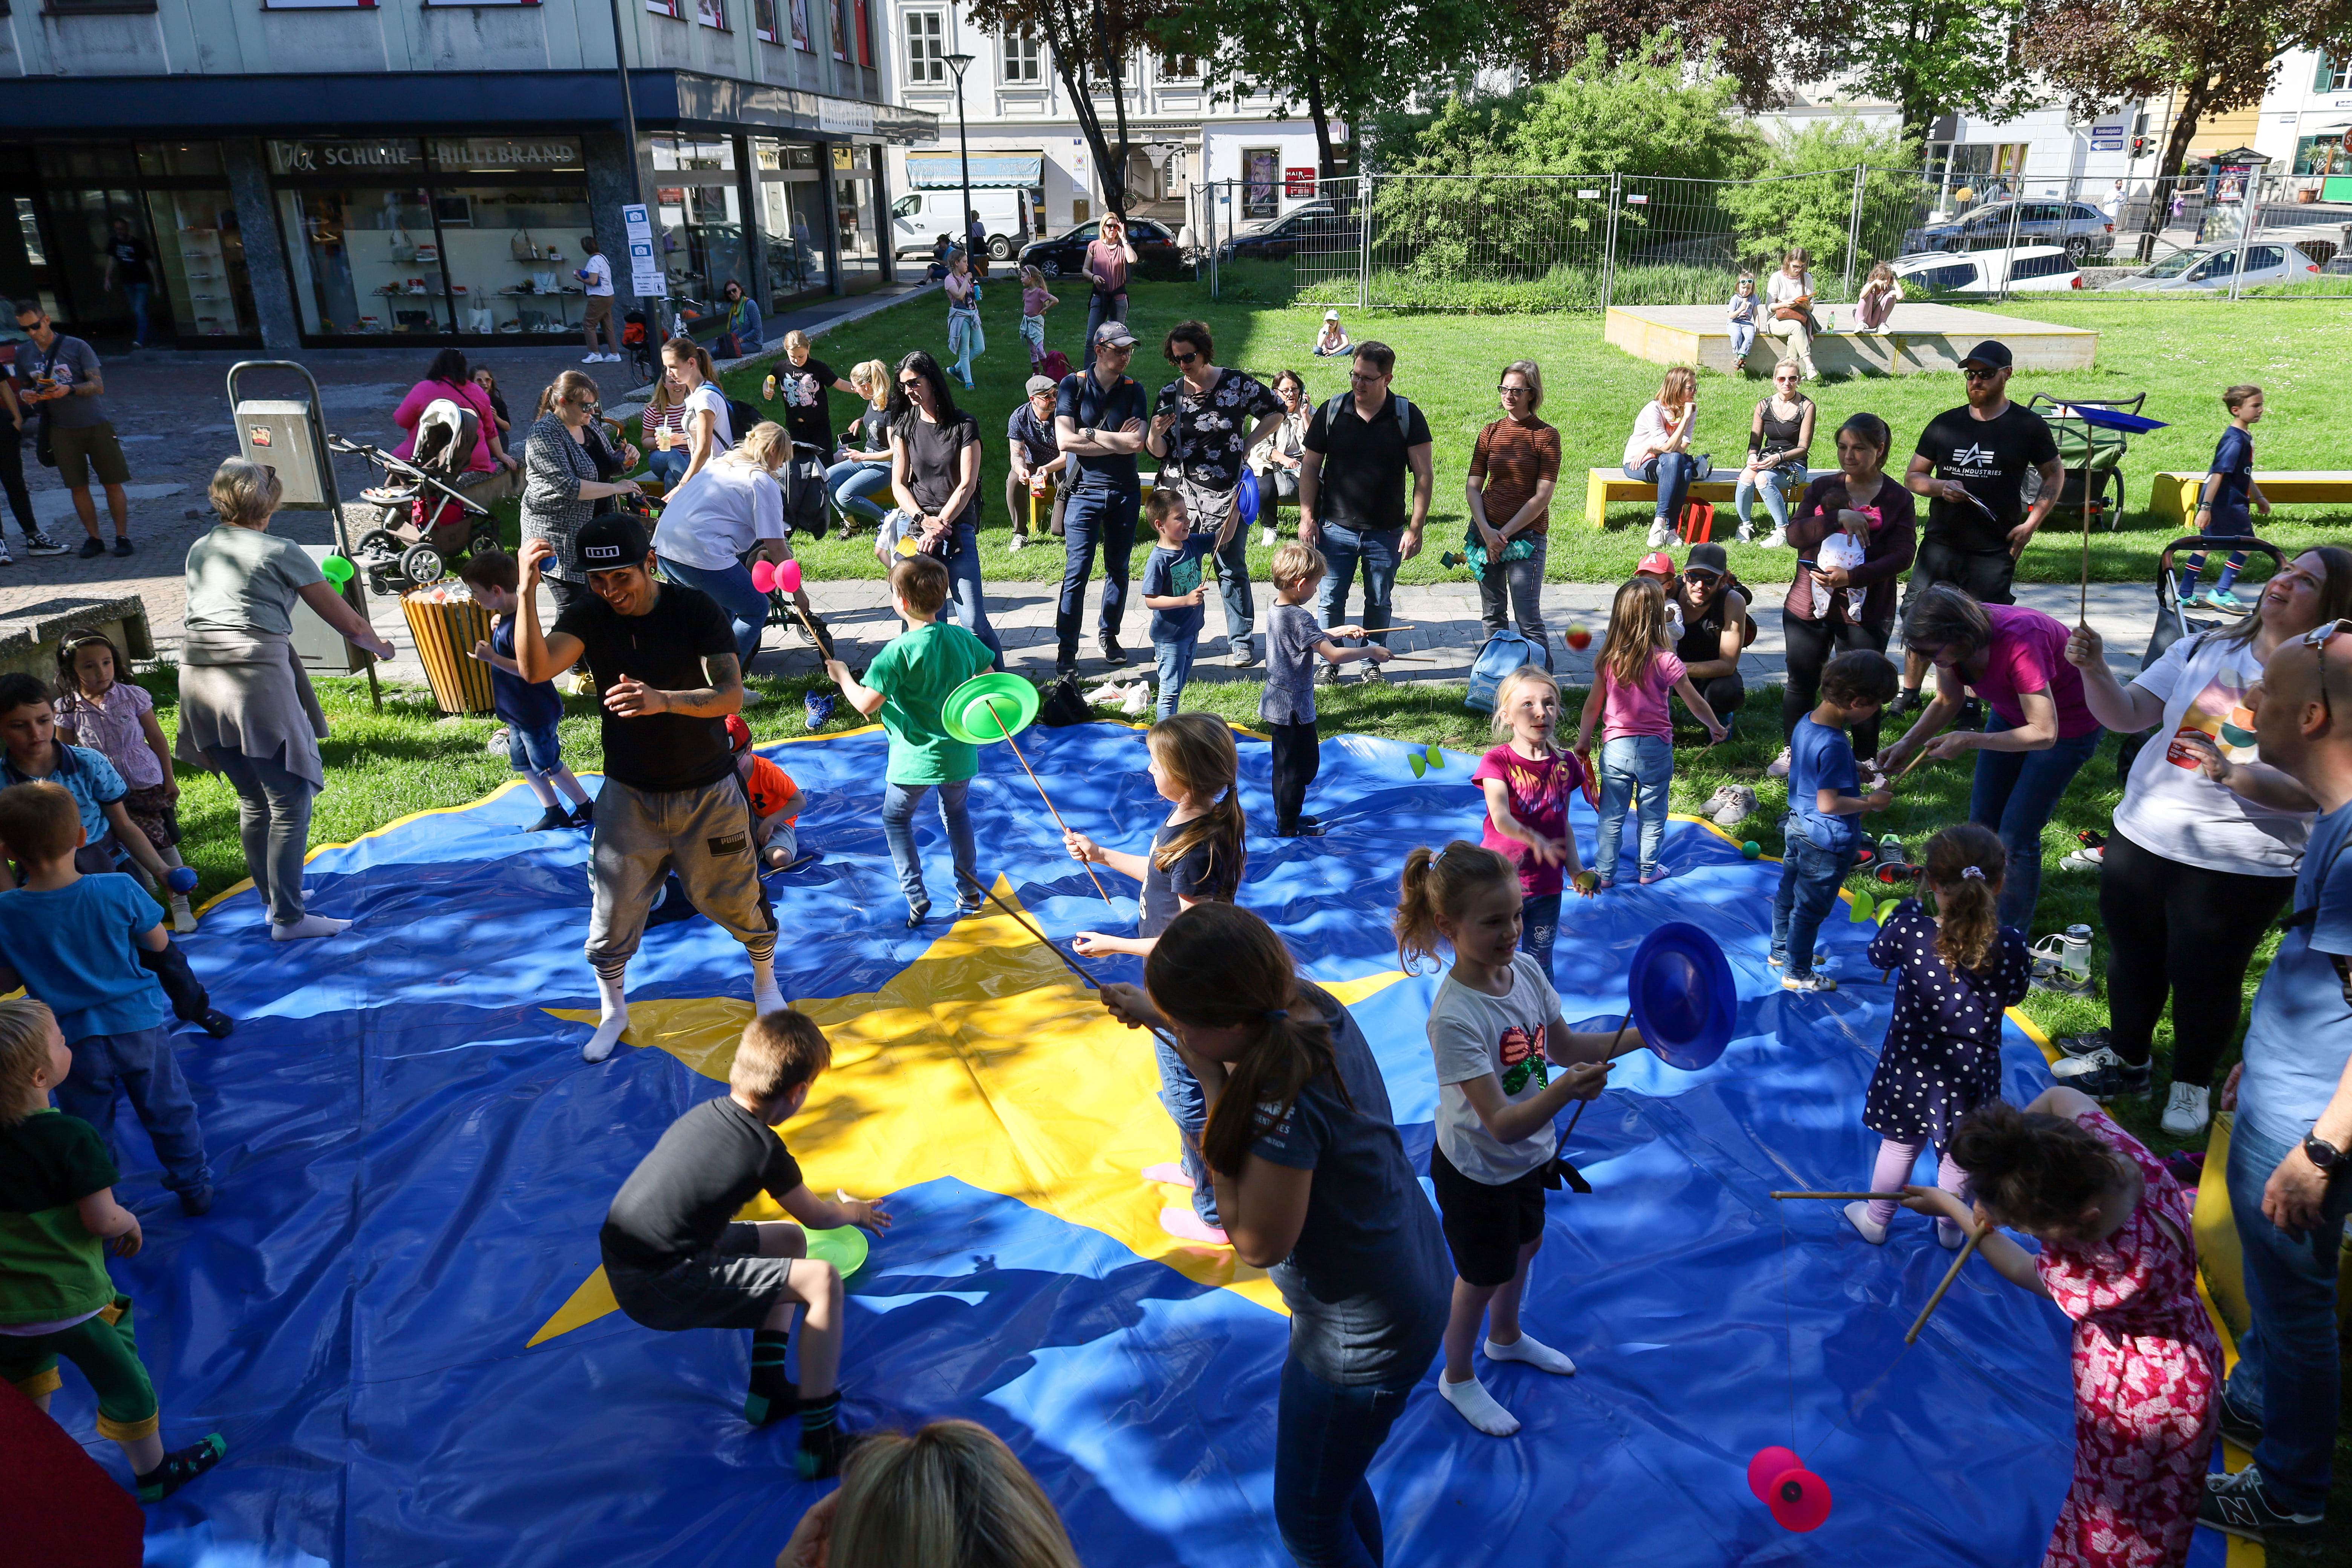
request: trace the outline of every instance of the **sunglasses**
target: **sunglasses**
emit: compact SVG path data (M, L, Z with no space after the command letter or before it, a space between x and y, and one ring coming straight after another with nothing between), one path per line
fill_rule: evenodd
M1188 353L1172 353L1168 356L1171 362L1179 365L1189 365L1200 362L1201 356L1198 353L1186 352Z
M1961 373L1966 380L1972 382L1991 380L2001 373L1999 369L1980 366L1963 366Z
M2314 629L2298 639L2302 645L2313 648L2318 666L2319 686L2324 715L2332 729L2332 703L2328 694L2326 650L2328 642L2340 633L2352 627L2352 619L2339 619Z
M1500 395L1506 396L1524 396L1529 395L1529 389L1524 386L1504 384L1497 388Z
M1722 574L1710 568L1686 568L1682 574L1685 581L1696 584L1712 583Z
M912 389L918 388L925 384L922 377L919 376L900 378L898 384L902 388Z

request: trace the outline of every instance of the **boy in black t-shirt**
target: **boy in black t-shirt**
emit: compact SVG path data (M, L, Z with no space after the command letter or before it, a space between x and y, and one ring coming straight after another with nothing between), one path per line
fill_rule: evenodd
M562 612L552 630L541 634L535 600L542 566L554 546L543 538L525 542L515 661L524 681L545 681L585 658L600 696L606 772L593 817L591 868L593 911L585 951L600 989L601 1021L582 1054L590 1063L605 1060L629 1024L624 976L666 878L674 870L692 905L742 942L752 963L754 1011L766 1013L784 1006L772 973L777 928L757 879L749 803L736 772L723 721L743 706L741 676L731 623L714 600L696 589L656 581L650 540L634 516L616 514L592 519L575 535L575 564L593 592Z
M635 1322L667 1332L699 1328L751 1329L754 1337L744 1417L756 1427L798 1410L802 1426L796 1465L803 1479L836 1474L842 1448L836 1382L842 1342L842 1283L833 1264L808 1258L805 1230L856 1225L881 1230L891 1223L879 1200L824 1200L811 1191L775 1128L803 1110L815 1078L831 1064L830 1046L813 1020L797 1011L780 1009L758 1016L747 1026L729 1070L730 1094L696 1106L675 1121L620 1188L599 1236L604 1265L617 1304ZM738 1223L737 1212L763 1191L798 1222ZM797 1386L783 1374L792 1316L806 1310Z

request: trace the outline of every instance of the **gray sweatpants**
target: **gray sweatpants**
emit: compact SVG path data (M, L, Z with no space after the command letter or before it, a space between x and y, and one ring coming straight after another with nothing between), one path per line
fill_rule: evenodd
M606 778L596 798L591 859L593 910L585 952L593 968L608 979L616 979L638 948L648 915L668 873L675 871L694 908L730 932L755 961L772 958L777 938L773 919L761 893L752 848L751 805L738 776L731 770L722 780L699 789L673 792L644 792Z
M248 872L274 925L300 922L306 913L301 880L311 811L317 789L271 758L254 758L229 747L215 745L204 749L210 764L226 777L238 796L241 847Z

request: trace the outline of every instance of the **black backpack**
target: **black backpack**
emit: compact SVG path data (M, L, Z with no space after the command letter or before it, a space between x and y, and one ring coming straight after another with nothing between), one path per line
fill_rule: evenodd
M725 395L733 444L739 445L759 423L768 422L768 417L751 403L730 395Z

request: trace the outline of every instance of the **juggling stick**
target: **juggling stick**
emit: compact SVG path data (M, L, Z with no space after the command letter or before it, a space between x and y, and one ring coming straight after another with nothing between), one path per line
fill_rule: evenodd
M1842 1200L1873 1200L1899 1201L1906 1195L1900 1191L1888 1193L1858 1191L1773 1191L1768 1195L1776 1200L1811 1199Z
M1972 1227L1965 1244L1904 1338L1906 1346L1916 1342L1929 1318L1955 1280L1970 1256L1974 1253L1989 1230L1989 1226Z
M1920 751L1912 757L1886 785L1891 788L1892 784L1900 782L1930 755L1929 754L1924 744Z
M1038 778L1013 741L1012 733L996 704L996 699L991 697L983 700L992 719L997 722L1001 734L1037 789L1055 824L1066 835L1070 832ZM1098 894L1108 905L1113 903L1089 864L1081 862Z
M980 891L987 901L992 903L1019 924L1060 962L1085 985L1098 992L1101 988L1098 983L1015 909L998 899L991 889L968 874L958 868L957 875L974 890ZM1173 1042L1158 1029L1150 1029L1150 1034L1173 1047Z

